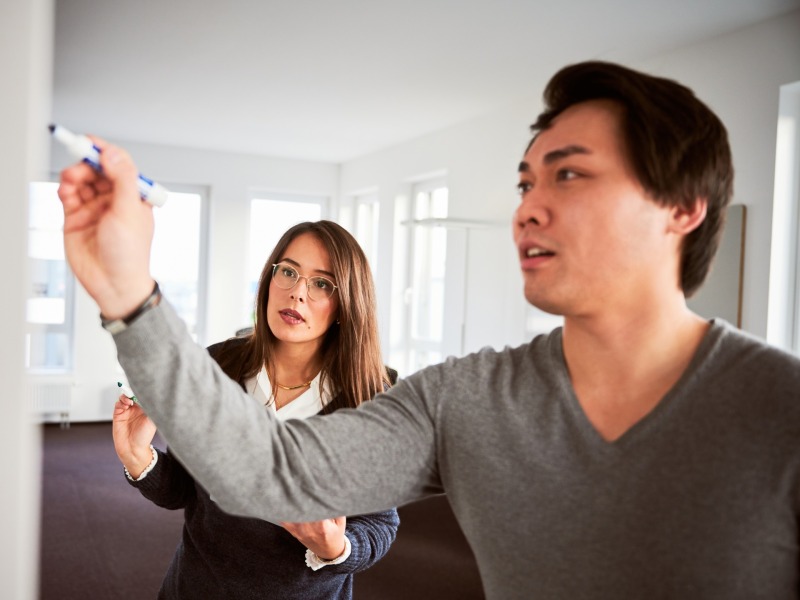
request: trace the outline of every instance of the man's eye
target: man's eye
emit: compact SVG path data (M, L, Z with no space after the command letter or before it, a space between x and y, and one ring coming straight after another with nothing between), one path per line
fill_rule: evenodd
M574 179L578 177L578 173L570 169L559 169L556 175L556 179L559 181L565 181Z
M524 182L520 182L517 186L517 191L519 195L523 195L531 189L532 189L532 185L530 183Z

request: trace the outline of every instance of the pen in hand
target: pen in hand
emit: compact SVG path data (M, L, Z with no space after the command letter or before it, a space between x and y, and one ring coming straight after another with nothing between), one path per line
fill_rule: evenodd
M87 136L75 134L63 127L55 124L50 124L49 130L55 139L62 143L74 157L86 163L99 172L103 170L100 164L100 150ZM168 190L159 184L141 174L138 174L137 185L142 199L154 206L162 206L167 200Z
M121 387L121 392L128 398L132 400L137 405L141 406L137 398L131 388L118 381L117 384L120 389Z

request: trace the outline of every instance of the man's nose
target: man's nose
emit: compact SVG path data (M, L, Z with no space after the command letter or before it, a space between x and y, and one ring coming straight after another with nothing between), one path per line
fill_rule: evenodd
M515 225L519 228L523 228L528 224L532 224L541 227L546 225L549 221L549 211L544 202L540 191L534 190L529 190L523 195L522 200L515 213L514 218Z

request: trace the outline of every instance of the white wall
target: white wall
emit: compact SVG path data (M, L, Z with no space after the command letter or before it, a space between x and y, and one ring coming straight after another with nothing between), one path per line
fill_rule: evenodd
M210 291L207 306L207 343L228 338L244 324L240 319L244 298L244 287L249 231L249 191L262 190L328 196L335 200L338 187L339 169L337 165L320 163L121 142L134 158L141 172L167 186L172 182L207 187L210 207L208 287ZM75 372L76 384L70 420L77 422L109 419L116 396L115 387L117 368L115 350L110 335L99 327L98 308L85 292L77 285L75 320L76 341L75 354ZM53 144L51 160L54 172L73 162L59 145Z
M679 80L688 85L722 118L729 130L736 170L735 201L748 207L742 328L764 338L766 325L772 197L779 86L800 79L800 11L796 12L630 66ZM445 171L450 189L450 214L463 218L509 220L518 200L515 194L516 168L529 138L528 129L542 105L538 98L470 122L343 164L341 193L377 185L382 203L389 208L397 195L405 192L407 178L428 172ZM518 344L524 337L524 307L517 261L511 242L510 229L475 233L471 242L467 297L466 351L486 345ZM505 269L507 285L489 286L481 275L492 261ZM390 280L383 264L378 278L379 294L383 299ZM382 248L390 248L391 222L382 219ZM387 306L381 306L383 323L388 319ZM392 212L381 208L382 216Z
M780 86L800 80L800 10L787 15L668 54L646 62L643 67L677 79L691 87L720 117L727 126L733 151L735 171L734 202L746 204L747 211L742 328L766 339L767 325L775 156Z
M450 192L450 215L457 218L501 222L500 228L472 231L468 251L466 294L447 298L447 307L463 306L467 318L462 349L468 352L484 346L516 345L525 341L525 305L515 251L511 242L510 217L518 201L515 191L516 169L529 138L528 127L541 109L540 98L529 98L498 112L338 165L226 154L140 144L126 144L143 172L159 181L208 186L211 204L208 322L208 342L222 339L241 326L239 320L248 226L247 192L252 189L327 195L337 199L364 189L377 188L381 206L377 280L379 317L384 354L388 356L392 272L393 218L395 200L410 193L412 181L428 174L446 174ZM685 82L719 114L729 129L737 173L735 201L748 205L743 314L743 328L763 338L766 333L767 299L775 145L779 86L800 79L800 11L631 65ZM96 306L80 291L76 309L78 398L72 416L75 421L107 419L113 400L115 361L110 337L98 327ZM55 169L68 161L56 148L53 159ZM497 283L486 282L486 273L491 271ZM545 80L529 87L542 90Z
M3 75L3 92L0 97L0 176L3 183L3 217L0 221L0 254L3 258L3 293L0 329L3 333L3 343L0 349L0 380L3 386L3 412L0 421L0 454L3 458L2 481L0 485L0 597L18 600L37 598L37 587L40 456L40 432L24 399L24 307L27 285L26 262L17 258L26 255L28 181L42 177L46 172L46 127L51 95L53 0L5 0L0 5L0 71Z
M382 341L386 355L391 281L390 255L393 235L392 217L395 199L409 194L411 180L433 173L445 172L449 191L449 217L502 223L498 228L472 231L470 235L469 262L467 270L465 350L470 351L486 345L520 344L524 339L524 301L522 297L522 282L510 232L511 215L518 201L515 191L517 167L529 139L528 127L534 118L538 101L511 106L507 110L470 121L392 148L342 164L341 196L353 190L373 186L377 187L381 205L381 230L377 280ZM500 283L496 285L489 284L483 276L489 263L494 265L490 270ZM459 297L448 297L444 304L449 307L464 300Z

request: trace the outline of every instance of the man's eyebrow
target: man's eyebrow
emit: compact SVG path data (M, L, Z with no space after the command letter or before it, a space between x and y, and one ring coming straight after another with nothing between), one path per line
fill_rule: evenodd
M548 165L572 155L579 154L591 154L591 151L586 147L578 145L570 145L548 152L543 158L543 164Z
M548 152L543 158L543 164L548 165L568 157L569 156L577 154L591 154L591 151L587 147L574 144ZM518 170L519 173L526 173L530 171L530 166L528 162L523 161L519 163Z

